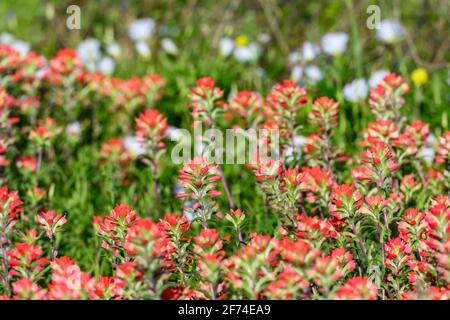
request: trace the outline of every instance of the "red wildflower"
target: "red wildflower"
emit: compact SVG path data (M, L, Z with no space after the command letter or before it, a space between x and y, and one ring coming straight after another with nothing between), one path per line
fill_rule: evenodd
M350 279L342 286L338 289L336 293L335 298L341 300L376 300L377 296L378 289L371 281L366 278L360 277L356 277Z
M67 222L66 218L61 214L57 214L56 215L54 211L43 211L38 215L37 219L38 223L42 226L45 231L47 236L50 238L52 238L56 231L63 225Z
M156 110L152 109L149 109L139 115L139 116L136 120L136 135L145 139L146 142L149 143L151 148L158 148L160 149L165 147L165 143L163 141L167 136L166 132L168 128L167 121L165 117Z
M321 131L324 132L329 131L333 128L337 126L337 120L339 109L338 103L332 99L327 97L320 97L313 103L312 107L312 111L308 114L309 122L314 125L318 126Z

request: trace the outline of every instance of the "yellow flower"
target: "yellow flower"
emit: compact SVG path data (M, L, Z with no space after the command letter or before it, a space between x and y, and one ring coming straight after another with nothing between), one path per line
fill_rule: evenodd
M411 78L413 82L416 86L421 86L427 82L428 80L428 75L427 71L423 68L418 68L411 73Z
M248 45L249 41L248 37L244 36L245 35L241 35L235 38L235 45L238 47L246 47L244 46Z

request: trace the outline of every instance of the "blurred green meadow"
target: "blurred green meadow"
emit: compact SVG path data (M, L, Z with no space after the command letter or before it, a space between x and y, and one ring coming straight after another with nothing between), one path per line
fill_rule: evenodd
M323 1L243 0L217 1L195 0L157 0L153 1L109 0L97 1L1 0L0 5L0 42L19 45L24 49L33 50L49 58L62 48L74 48L83 55L93 71L100 70L122 78L158 73L166 80L163 98L155 105L168 119L170 126L190 129L192 122L188 108L188 91L199 77L211 76L228 98L239 90L253 90L265 95L276 82L291 78L301 83L313 98L324 95L335 98L340 104L340 116L335 143L349 154L359 152L355 148L364 128L373 120L367 103L370 80L378 70L395 72L405 77L413 89L407 96L404 113L410 119L419 119L428 123L435 137L449 130L449 97L450 6L448 1L417 0L403 1ZM36 179L48 192L46 207L68 215L68 223L59 237L61 254L71 256L88 271L99 273L105 270L89 270L99 258L98 241L93 235L92 216L106 214L118 203L126 203L142 215L156 216L151 188L151 174L138 160L130 168L128 186L123 186L112 178L114 168L97 166L101 144L117 134L108 121L108 107L99 103L96 110L99 119L103 119L101 134L95 139L82 140L71 146L71 157L62 156L63 150L54 150L53 160L46 163ZM236 205L246 212L252 231L271 234L276 226L276 221L264 207L262 197L255 193L255 181L252 173L241 166L226 165L225 171ZM161 190L164 213L181 212L182 203L172 197L172 189L176 184L178 166L172 165L169 151L162 161ZM367 28L367 7L373 4L380 6L381 21L391 21L383 30ZM69 30L66 25L67 7L77 5L81 10L81 29ZM325 35L338 32L346 37L343 51L332 55ZM11 188L25 192L27 178L16 172L17 179L11 179ZM151 35L141 35L138 24L132 33L129 26L138 21L144 21L140 27L151 25ZM129 114L129 125L118 132L123 136L132 135L135 114ZM311 133L305 118L311 107L308 103L299 122L304 124L303 136ZM33 211L33 203L27 203L27 208ZM220 199L226 209L225 199Z

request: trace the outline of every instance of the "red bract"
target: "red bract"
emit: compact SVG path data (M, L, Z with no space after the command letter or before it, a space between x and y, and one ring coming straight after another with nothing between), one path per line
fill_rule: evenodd
M351 216L361 207L362 203L362 197L359 192L355 190L355 185L350 185L345 184L341 185L338 185L334 187L331 193L331 199L332 205L330 205L330 211L338 217L345 216Z
M61 214L57 214L53 211L43 211L38 215L37 219L38 223L42 226L46 233L47 237L52 238L59 228L67 222L66 218Z
M364 136L364 142L361 143L362 146L367 146L367 147L371 146L374 142L379 142L387 144L391 143L393 139L398 139L399 135L398 129L396 127L393 122L387 119L383 119L376 122L369 123L368 127L365 131Z
M19 64L21 59L20 54L18 51L11 47L6 45L0 45L0 72L6 72L14 70Z
M186 217L173 214L166 214L163 220L159 224L162 229L167 232L170 233L181 235L188 231L190 226L189 222L188 222Z
M75 264L74 261L67 257L61 257L52 262L51 266L53 271L51 278L51 282L48 286L48 297L51 299L60 300L71 299L69 300L82 299L87 299L95 290L96 285L94 280L87 274L81 271L78 265Z
M156 110L150 109L140 114L136 121L136 135L138 139L136 143L140 143L143 147L141 161L148 165L152 174L154 195L156 202L156 209L158 213L158 217L162 215L160 200L160 190L159 181L158 162L161 155L162 155L166 145L163 140L167 137L167 133L168 127L166 118Z
M205 100L213 100L221 98L223 96L223 92L217 87L215 87L215 82L212 78L208 77L204 77L197 80L197 86L191 90L189 97L193 102L199 102Z
M29 156L21 156L23 157L19 157L16 161L16 166L21 170L22 170L27 173L28 172L32 172L36 171L37 167L37 162L36 158Z
M41 256L43 253L41 248L32 244L26 243L17 243L14 248L10 251L8 253L9 260L8 264L12 269L9 273L14 276L34 279L38 278L39 274L43 269L43 267L49 263L49 260Z
M155 142L150 145L153 147L163 148L166 145L161 141L167 137L167 132L168 127L166 118L156 110L150 109L140 114L136 121L136 135L143 138L147 141Z
M123 252L123 248L128 229L133 224L134 224L138 217L136 213L129 207L126 205L122 204L116 206L109 215L103 218L99 216L94 217L94 225L96 228L97 234L103 239L102 246L103 247L111 251L114 256L118 256Z
M221 195L221 192L216 189L216 182L221 179L218 165L208 163L206 158L195 158L187 162L179 172L179 183L184 187L184 193L177 194L177 198L187 198L194 201L195 203L192 208L184 208L188 211L191 212L201 219L203 225L206 229L207 222L213 213L217 211L217 205L213 199Z
M277 108L287 109L293 114L297 113L297 109L303 106L307 101L306 90L298 86L298 84L294 81L289 80L285 80L282 84L276 84L272 91L268 94L267 100L274 106L276 111L281 111Z
M263 108L264 103L258 94L250 91L239 91L229 102L230 112L234 115L240 118L244 119L246 124L251 127L256 124L260 120L259 116Z
M9 192L7 187L0 187L0 225L6 228L16 217L18 213L23 210L20 207L23 203L19 198L16 191L11 191ZM0 235L4 235L8 230L2 229Z
M345 300L375 300L377 297L378 288L369 280L365 278L361 277L356 277L350 279L342 286L337 290L335 297L336 299Z
M101 148L100 152L100 156L102 159L102 164L118 164L122 166L128 166L131 162L131 156L130 152L126 149L123 141L119 139L115 139L113 138L104 143Z
M52 118L48 118L46 119L42 119L38 120L38 126L32 129L29 136L31 140L34 140L39 146L43 146L49 143L53 139L61 132L61 128L57 126L56 121Z
M258 165L256 171L255 169L255 174L257 181L268 181L276 179L283 171L283 169L281 161L275 160L261 160Z
M385 246L385 251L387 255L386 266L391 270L394 275L401 275L405 270L407 263L412 259L411 254L411 249L408 243L400 238L394 238L389 241Z
M58 51L56 56L52 59L51 59L49 64L52 72L66 76L70 75L73 71L78 71L82 68L82 64L75 51L71 49L62 49Z
M331 223L327 220L323 220L316 217L308 217L297 215L297 219L298 223L296 236L301 239L309 243L313 247L318 248L321 244L324 239L324 237L328 239L336 238L336 232L333 227Z
M124 247L130 255L140 255L144 258L149 255L154 257L163 256L165 253L167 242L166 236L158 224L153 222L149 219L140 219L130 227L127 233L126 241ZM141 252L145 250L145 254Z
M308 191L315 192L325 189L325 190L329 190L333 187L335 183L331 177L329 172L320 168L318 165L314 167L302 167L302 171L303 175L302 179L305 185L305 189Z
M381 82L371 91L370 95L369 104L373 112L378 119L388 119L395 120L397 123L400 122L399 110L404 103L403 95L409 91L409 87L401 76L392 73L385 76Z
M32 279L20 279L13 283L13 291L16 299L25 300L42 300L46 299L46 291L34 283Z
M337 102L330 98L326 97L320 97L314 102L312 106L312 111L308 115L309 121L310 123L319 127L320 131L324 132L329 131L333 128L337 126L337 122L339 107Z

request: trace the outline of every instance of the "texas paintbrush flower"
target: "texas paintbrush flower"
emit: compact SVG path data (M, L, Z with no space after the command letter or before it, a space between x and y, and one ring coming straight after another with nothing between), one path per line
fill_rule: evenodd
M14 299L23 300L45 300L46 296L46 290L34 283L32 279L28 279L20 279L13 283L13 287Z
M393 73L390 73L384 77L380 83L371 91L369 102L371 109L377 119L389 119L396 122L399 126L401 119L399 112L404 102L403 95L409 92L410 88L403 78Z
M12 223L16 218L18 213L24 209L20 208L23 203L19 198L17 191L8 191L8 187L0 187L0 225L2 228L0 235L6 235L10 230Z
M55 234L67 221L66 217L61 214L57 214L53 211L42 211L37 217L37 221L41 226L44 230L48 238L53 238Z
M93 221L97 234L102 240L102 247L108 250L112 253L113 257L121 261L126 259L125 251L124 247L128 229L137 219L137 215L129 206L122 204L116 206L110 213L108 216L104 217L98 216L94 217Z
M217 100L223 97L223 91L219 88L215 86L215 81L209 77L205 77L197 80L196 85L191 91L189 95L190 102L189 108L192 109L191 114L194 120L194 127L203 122L208 127L215 125L216 119L219 113L221 113L224 109L218 106Z
M450 131L442 135L439 140L439 144L436 150L437 155L436 156L436 164L447 165L447 168L450 163Z
M281 109L285 109L289 112L291 116L295 115L298 111L307 101L306 90L298 86L298 84L294 81L289 80L285 80L282 84L276 84L272 91L268 95L267 99L272 105L276 112L282 113Z
M169 240L166 234L158 224L153 222L149 219L139 219L128 229L124 247L128 254L132 257L134 266L140 270L141 276L139 291L134 294L142 294L142 297L155 298L160 297L166 286L166 281L169 274L163 271L163 266L168 266L165 261L170 250Z
M0 260L0 275L2 282L3 290L6 294L10 294L9 266L9 257L7 253L11 245L14 225L16 225L19 213L23 210L22 208L23 202L20 200L16 191L8 191L8 187L0 187Z
M44 119L38 119L38 125L31 130L29 136L30 141L35 144L35 148L37 152L37 167L39 171L42 164L42 159L45 148L49 147L57 136L61 131L61 127L58 126L56 122L53 118L48 118Z
M230 116L235 117L243 120L243 125L248 128L255 128L257 124L263 120L262 112L264 107L264 102L258 94L254 92L248 91L239 91L229 102L229 112Z
M191 90L189 97L192 101L201 101L211 99L217 99L223 97L223 92L217 87L215 87L215 82L212 78L208 77L204 77L197 80L196 84L197 86Z
M356 277L350 279L336 291L335 299L344 300L376 300L378 291L377 287L372 283L369 279L361 277Z
M131 161L132 161L130 152L126 149L123 141L119 139L112 138L103 144L100 151L101 165L112 164L112 165L117 164L121 166L126 166L130 165Z
M280 131L281 145L285 145L282 151L292 150L294 154L294 159L296 158L295 149L295 137L301 127L298 124L296 120L300 110L306 103L308 99L306 95L306 90L300 87L295 81L287 80L280 84L276 84L272 90L268 95L266 99L268 103L266 110L266 117L275 120Z
M445 120L428 124L405 114L412 108L405 94L410 90L404 79L396 74L388 74L372 90L369 104L375 116L365 128L338 121L361 115L361 125L367 120L364 110L344 114L336 100L319 95L307 105L307 92L294 81L279 82L265 97L258 91L221 90L211 77L199 79L189 95L194 124L207 129L258 129L257 148L271 156L253 155L251 164L225 168L235 183L232 189L240 209L235 207L220 165L201 157L186 161L179 171L178 182L173 193L183 200L184 209L172 202L168 190L173 184L174 166L162 155L168 150L169 122L155 104L162 96L165 80L156 74L124 79L89 71L76 52L67 48L48 60L35 53L22 54L12 48L0 45L0 241L0 299L315 299L449 299L450 206L449 193L450 138ZM92 225L84 223L100 208L114 209L106 216L92 218L97 241L90 240ZM185 115L165 108L174 127L181 127ZM154 179L154 193L147 195L148 179ZM426 107L430 97L427 93L416 107ZM227 196L228 207L220 196L222 186ZM144 218L137 210L151 214L156 219ZM339 151L337 146L345 147L347 154ZM150 168L148 172L136 158ZM218 142L209 136L207 143ZM107 250L94 251L100 245Z
M338 103L332 99L327 97L320 97L312 104L312 110L308 115L309 123L316 127L319 131L319 133L310 135L307 142L305 145L305 150L307 154L308 161L314 165L318 163L333 175L333 164L338 156L339 152L336 148L332 146L332 137L334 134L333 128L337 127L337 120L339 108Z
M81 70L82 64L79 58L74 50L70 49L62 49L58 51L56 56L51 60L49 64L52 74L58 75L67 76L73 73L73 72Z
M38 120L38 126L34 127L31 131L29 137L33 141L35 141L38 146L45 146L49 145L52 140L61 132L61 127L57 126L56 121L52 118L48 118L46 119L42 119Z
M212 214L217 212L218 208L214 198L220 196L221 192L216 189L216 182L220 180L219 169L218 165L208 163L206 158L195 158L187 162L179 172L179 176L178 178L180 185L184 188L184 192L177 195L176 198L186 198L195 202L192 208L185 208L186 212L191 212L201 222L203 227L207 228L209 219L211 218Z
M12 277L26 278L36 280L41 277L41 272L44 271L44 267L50 262L47 258L43 257L43 253L42 249L38 246L33 244L27 243L16 243L14 247L7 254L9 258L8 265L12 269L9 273Z
M35 157L29 156L21 156L23 157L19 157L16 161L16 164L17 168L25 173L25 174L35 172L37 169L37 161Z
M164 87L165 87L165 81L160 75L156 74L153 74L142 77L141 82L142 80L142 91L145 97L145 103L148 105L152 105L157 101L161 99Z
M308 115L309 122L313 125L317 126L321 132L328 132L333 128L337 126L337 120L339 108L338 103L332 99L327 97L321 97L314 101L312 107L312 111Z
M222 260L224 259L225 253L222 249L223 245L220 239L219 233L214 229L203 229L197 237L194 237L194 252L198 255L199 259L197 270L202 279L199 290L206 298L214 300L218 298L223 285L221 284L223 277L223 265Z
M145 142L149 149L157 149L157 150L165 148L165 144L163 141L167 136L167 132L168 127L166 118L160 113L156 110L150 109L140 114L136 121L135 130L136 128L136 136L144 139Z
M140 138L144 148L144 157L141 158L143 162L149 166L152 173L153 181L153 190L156 203L156 209L160 217L162 216L160 198L160 189L159 180L158 163L159 159L164 152L166 147L164 140L168 135L167 133L168 127L167 120L164 115L153 109L149 109L139 115L136 121L135 127L136 131L136 137Z
M361 154L361 162L367 166L370 170L370 181L375 184L379 187L384 189L388 188L391 183L392 178L391 176L393 172L399 169L399 167L389 146L382 142L378 141L369 146L367 150Z
M283 172L283 168L281 162L277 160L267 160L261 159L255 171L256 180L260 182L261 183L272 181L276 179Z

